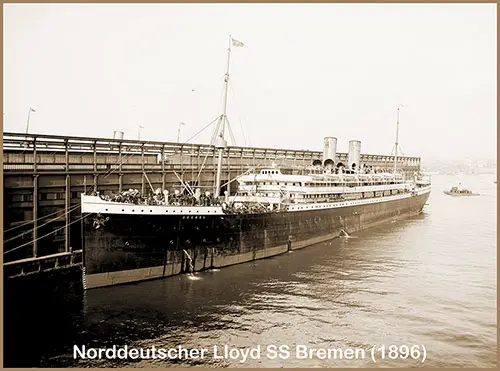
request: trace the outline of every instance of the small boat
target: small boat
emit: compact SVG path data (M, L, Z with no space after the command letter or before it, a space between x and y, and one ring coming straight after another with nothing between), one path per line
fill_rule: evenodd
M460 185L458 186L454 186L448 191L442 191L446 194L452 196L479 196L479 194L478 193L474 193L470 190L469 189L461 188Z

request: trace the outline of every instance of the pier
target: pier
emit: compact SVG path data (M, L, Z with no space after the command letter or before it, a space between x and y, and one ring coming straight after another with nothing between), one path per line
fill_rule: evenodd
M102 195L108 195L132 188L140 190L144 194L157 188L170 190L181 189L181 181L205 191L213 192L216 180L217 164L217 151L213 145L101 138L60 136L41 134L3 133L4 215L4 274L6 279L78 267L82 263L80 193L97 192ZM230 146L224 149L221 183L231 194L235 191L237 183L234 178L247 171L275 164L279 166L301 167L322 161L322 151ZM361 164L390 171L394 165L395 156L383 155L361 154ZM397 156L398 169L411 178L420 168L420 157ZM347 153L337 153L337 161L347 164Z

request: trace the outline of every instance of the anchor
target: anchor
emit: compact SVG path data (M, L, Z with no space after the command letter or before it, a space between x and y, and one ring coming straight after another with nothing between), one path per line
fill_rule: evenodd
M96 229L100 229L98 228L104 227L106 222L109 221L109 217L104 218L100 213L98 213L95 218L93 222L93 227Z

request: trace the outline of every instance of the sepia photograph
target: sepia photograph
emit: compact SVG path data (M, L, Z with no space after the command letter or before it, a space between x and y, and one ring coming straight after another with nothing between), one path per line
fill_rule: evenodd
M2 170L3 366L7 368L165 368L177 367L233 368L497 367L497 4L405 3L242 4L192 3L12 3L3 5L3 125Z

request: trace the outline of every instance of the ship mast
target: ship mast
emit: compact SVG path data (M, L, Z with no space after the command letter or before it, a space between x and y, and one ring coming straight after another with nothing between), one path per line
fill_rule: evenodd
M228 147L227 146L227 142L224 138L225 126L227 119L227 108L228 88L229 78L230 58L231 52L232 38L229 34L228 56L227 61L227 68L225 76L225 86L223 106L223 112L219 118L217 126L219 132L217 138L215 142L215 146L218 150L218 159L217 168L215 189L214 193L214 197L219 197L221 188L220 186L221 180L222 164L224 148Z
M398 140L399 132L399 115L400 107L404 107L400 104L399 103L397 110L397 119L396 136L394 148L394 169L393 171L395 175L396 173L397 168L398 152L399 144Z

